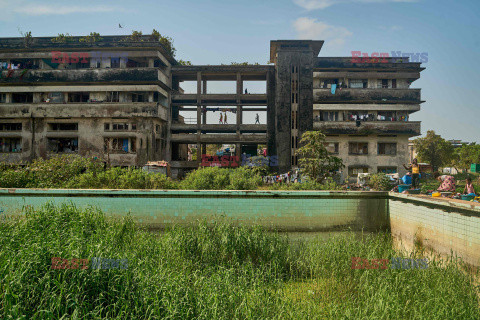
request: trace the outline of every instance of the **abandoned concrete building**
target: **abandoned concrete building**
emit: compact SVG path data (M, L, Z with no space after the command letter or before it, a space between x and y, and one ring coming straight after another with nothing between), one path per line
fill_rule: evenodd
M170 162L174 175L200 166L208 144L232 144L237 156L266 144L268 155L278 157L278 171L284 173L297 165L296 151L303 131L320 130L326 134L329 150L344 160L343 177L363 172L404 172L402 164L408 162L408 138L420 134L420 122L409 121L409 114L420 110L420 89L411 89L410 85L420 77L421 63L397 62L389 60L353 64L352 58L332 57L318 57L324 41L291 40L271 41L269 65L179 65L158 41L151 41L147 35L135 43L126 36L102 36L101 40L91 43L82 42L79 37L72 37L68 43L53 43L51 37L36 37L26 46L23 38L0 38L0 160L19 163L63 153L77 153L84 156L100 158L114 166L141 166L148 161L165 160ZM228 124L209 123L206 115L227 110L236 116ZM233 83L233 92L208 92L207 84L220 81ZM266 114L266 123L245 124L244 115L251 112ZM244 93L244 84L253 81L264 85L264 92ZM188 145L196 145L196 160L188 160ZM191 82L196 90L185 93L181 84ZM185 121L185 112L194 113L193 121Z

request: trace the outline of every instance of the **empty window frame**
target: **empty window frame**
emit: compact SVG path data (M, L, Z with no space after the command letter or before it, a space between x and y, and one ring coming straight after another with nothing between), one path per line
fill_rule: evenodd
M78 138L48 138L48 142L47 148L48 152L57 153L73 153L78 152Z
M48 130L51 131L78 131L78 123L48 123Z
M22 152L22 139L20 138L0 138L0 152L5 153L9 153Z
M368 153L368 143L364 142L350 142L349 145L349 154L352 155L367 155Z
M104 152L121 153L135 153L136 151L136 139L134 138L105 138L104 141Z
M377 170L378 173L393 174L398 172L397 169L397 167L378 167Z
M12 103L32 103L33 101L33 93L12 93Z
M22 123L0 123L0 131L21 131L22 129Z
M329 153L332 154L338 154L339 152L339 143L337 142L325 142L324 145Z
M397 151L397 143L378 143L378 155L396 155Z
M348 171L348 175L351 176L356 176L360 173L368 173L369 171L368 167L363 167L349 166Z
M68 102L78 103L87 102L88 102L90 94L89 92L70 92L72 93L68 93Z
M366 79L351 79L349 82L349 87L352 88L367 88L368 86L368 80Z

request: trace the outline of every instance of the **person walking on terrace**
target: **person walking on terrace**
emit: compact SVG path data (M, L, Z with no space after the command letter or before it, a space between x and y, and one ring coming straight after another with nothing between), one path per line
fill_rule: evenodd
M255 119L255 124L260 124L259 119L259 115L257 112Z
M224 114L220 113L219 124L223 124L223 115Z
M227 114L225 111L224 120L224 124L228 124L227 119Z
M419 185L419 182L418 182L420 174L420 168L418 164L418 161L415 157L412 161L412 162L408 167L403 164L404 168L407 170L412 172L412 189L416 189Z

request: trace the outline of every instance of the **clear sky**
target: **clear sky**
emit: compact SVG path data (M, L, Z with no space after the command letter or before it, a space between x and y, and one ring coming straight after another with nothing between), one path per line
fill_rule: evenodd
M428 52L428 62L422 65L427 68L421 74L421 79L413 83L412 88L422 88L422 110L414 114L410 119L422 121L422 132L433 129L445 138L480 142L480 109L478 89L480 85L480 64L478 55L480 50L479 22L480 16L480 0L243 0L239 1L187 0L96 1L0 0L0 37L20 36L20 32L32 31L32 36L51 36L60 33L84 35L94 31L104 35L129 34L133 29L149 33L154 29L173 38L179 59L191 60L193 64L216 64L247 61L265 64L269 58L269 41L280 39L303 39L326 40L320 56L351 56L351 51L374 52ZM119 29L119 23L125 27Z

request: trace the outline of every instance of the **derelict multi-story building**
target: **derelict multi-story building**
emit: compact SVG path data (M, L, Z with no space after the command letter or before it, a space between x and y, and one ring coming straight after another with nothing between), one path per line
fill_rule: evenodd
M267 146L268 154L278 156L278 171L284 172L297 165L296 151L303 131L320 130L326 134L329 150L343 159L346 166L343 174L352 176L359 172L403 172L402 164L408 161L408 138L420 134L420 123L409 121L409 115L420 109L420 89L410 89L411 83L420 77L421 63L398 62L352 63L352 58L326 58L318 57L324 41L271 41L270 65L179 65L161 44L144 35L140 41L133 41L127 36L105 36L93 43L80 41L80 37L71 37L67 43L54 43L50 37L32 38L27 46L24 38L0 38L0 139L0 153L4 160L16 163L63 153L74 153L103 159L115 166L141 166L148 161L169 160L174 173L198 167L208 144L234 144L238 155L255 150L258 144ZM235 115L229 124L207 123L208 114L226 110ZM234 83L232 92L208 92L208 84L217 81ZM246 113L266 113L266 124L244 123ZM245 93L244 86L252 81L264 83L265 92ZM196 144L197 161L187 159L187 145ZM192 82L196 90L186 93L182 88L183 82ZM186 122L183 115L189 112L194 116Z

